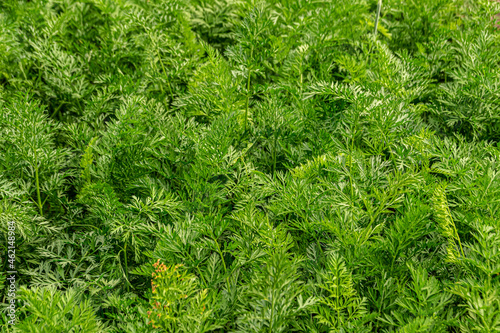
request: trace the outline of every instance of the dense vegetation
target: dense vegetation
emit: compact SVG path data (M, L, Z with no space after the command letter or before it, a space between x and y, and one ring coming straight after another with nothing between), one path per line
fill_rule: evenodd
M500 12L500 3L488 0L383 0L376 32L377 0L280 0L252 1L228 0L2 0L0 4L0 205L2 332L500 332L500 32L493 17ZM6 325L8 223L16 224L17 325Z

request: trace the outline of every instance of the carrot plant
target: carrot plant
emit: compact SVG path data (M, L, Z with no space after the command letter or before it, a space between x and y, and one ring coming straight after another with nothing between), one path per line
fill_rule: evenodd
M500 31L491 18L500 13L498 1L302 0L5 0L0 3L0 261L0 332L500 332ZM16 305L15 324L11 321L9 305Z

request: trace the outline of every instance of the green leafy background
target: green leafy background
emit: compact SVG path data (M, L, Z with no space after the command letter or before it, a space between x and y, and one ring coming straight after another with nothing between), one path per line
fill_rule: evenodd
M2 272L9 271L7 259L8 221L16 224L17 325L7 325L7 274L0 273L1 332L500 332L500 33L494 18L500 11L500 3L488 0L383 0L376 31L377 0L260 1L220 0L5 0L0 3L0 242Z

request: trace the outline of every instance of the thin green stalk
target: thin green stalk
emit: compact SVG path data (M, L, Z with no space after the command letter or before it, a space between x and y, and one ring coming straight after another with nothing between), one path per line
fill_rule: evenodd
M380 13L382 5L382 0L379 0L377 7L377 12L375 20L374 29L373 42L370 44L368 52L368 63L371 64L372 58L373 57L370 57L371 54L375 43L378 30L378 24L380 16Z
M39 179L38 162L36 148L35 150L35 178L36 184L37 200L38 200L37 204L39 208L40 214L42 217L43 215L43 206L41 200L40 190Z
M336 291L336 298L335 298L337 317L337 325L338 327L341 326L341 319L339 302L340 294L340 288L341 287L337 286ZM340 282L341 280L340 278L337 274L337 284L339 280ZM336 272L338 275L338 270Z
M207 284L207 283L201 272L201 269L200 271L199 266L195 266L196 269L199 275L199 276L202 280L205 285ZM192 256L191 256L189 252L185 252L185 253L194 264L195 261Z
M377 7L377 13L375 21L374 35L375 39L377 34L378 28L378 24L380 16L381 9L382 5L382 0L379 0Z
M271 318L269 330L269 333L273 333L274 319L274 317L275 297L272 297L271 303L272 301L271 308Z
M354 136L351 141L351 150L349 156L349 178L351 197L351 201L355 200L354 199L353 179L352 176L352 166L353 162L352 160L354 149Z
M274 133L274 140L273 157L273 174L275 174L276 170L276 158L277 144L277 140L276 133Z
M322 255L324 255L324 252L321 245L320 239L317 237L315 237L315 238L318 248Z
M244 133L246 133L247 129L248 112L249 108L250 90L250 86L251 72L249 69L247 84L247 94L246 103L245 116L244 129Z
M147 32L148 36L153 44L154 44L154 48L164 74L167 76L167 80L166 80L170 96L172 102L174 97L173 93L168 76L161 57L159 48L156 42L151 35L148 29L143 25L143 27ZM160 84L160 89L163 95L163 88ZM153 62L155 69L157 69L156 63L155 65Z
M391 264L390 272L393 273L394 264L396 259L399 254L399 248L398 250L395 255L394 255L392 259Z
M69 225L63 228L75 227L73 226L78 227L89 227L93 228L97 230L101 230L97 227L92 225L86 224L73 224Z
M59 111L61 107L65 104L67 103L64 100L63 102L59 104L59 105L54 111L51 116L52 119L56 114L58 114Z
M249 63L248 67L248 71L247 88L247 93L246 104L245 115L244 132L245 134L247 129L248 113L249 108L250 90L250 83L252 71L251 70L251 66ZM250 52L250 59L253 59L253 50L254 52L253 45L252 46Z
M129 280L128 274L128 270L127 253L127 245L125 242L124 250L124 254L125 268L125 272L127 280L128 282ZM129 289L130 281L128 285L127 283L127 291L129 291Z
M23 61L19 61L20 68L25 80L27 81L28 79L23 67L22 62Z
M157 54L162 68L163 72L167 77L167 83L170 94L171 99L173 102L173 94L170 83L167 72L166 71L162 60L160 56L159 49L157 49ZM163 89L162 90L163 92Z
M124 248L123 246L122 248L117 254L116 258L118 259L120 267L128 284L127 287L128 292L129 290L130 282L128 278L128 269L126 255L126 244ZM125 268L123 267L122 262L120 255L123 251L124 252L125 264Z
M212 230L212 239L215 243L217 247L217 251L221 258L223 265L225 273L227 272L227 268L222 251L214 234Z
M382 134L384 139L384 142L389 150L391 162L393 163L395 169L397 166L397 164L395 159L394 156L392 149L390 146L389 142L386 136L384 131L381 131Z
M464 251L463 249L459 235L454 222L453 219L451 224L452 224L455 234L457 240L461 251L462 257L466 258L465 257ZM451 211L450 210L447 204L446 207L446 208L451 219L452 219Z

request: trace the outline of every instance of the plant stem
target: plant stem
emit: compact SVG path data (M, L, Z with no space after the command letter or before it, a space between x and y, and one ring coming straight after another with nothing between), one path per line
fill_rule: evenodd
M223 265L225 273L227 272L227 268L222 251L219 244L218 245L218 241L215 236L212 230L212 238L217 247L217 251L219 255L221 258Z
M130 284L128 275L128 271L127 254L127 243L125 243L124 248L124 255L125 269L125 273L127 280L128 284L127 285L127 291L129 291L129 286Z
M57 108L56 108L51 116L52 119L56 114L58 114L59 111L61 107L65 104L67 103L64 101L62 102L61 102Z
M276 133L274 133L274 140L273 157L273 174L275 174L276 170L276 161L277 145L277 140Z
M159 51L159 49L157 49L157 55L161 65L164 75L166 75L167 79L166 79L168 87L170 94L171 101L173 101L173 97L174 98L170 83L168 75L166 71L162 60ZM163 92L163 88L161 88L162 92ZM161 87L161 85L159 86Z
M461 251L462 257L466 258L465 257L465 256L461 242L460 238L451 214L451 210L450 210L448 205L446 205L446 209L448 210L448 213L452 221L452 223L451 223L453 227L455 234L457 240Z
M374 35L375 39L377 34L378 29L378 25L380 14L381 9L382 5L382 0L379 0L377 7L377 13L375 22Z
M73 226L78 227L90 227L95 229L99 231L100 229L97 227L93 225L85 224L73 224L69 225L63 228L75 227Z
M349 180L350 184L351 200L352 202L354 199L353 179L352 177L352 163L353 163L352 159L354 151L354 136L351 140L351 148L349 156Z
M41 200L40 190L39 179L38 162L36 148L35 150L35 178L36 184L37 198L38 202L37 202L41 216L43 216L43 206Z
M247 94L246 105L245 116L244 129L244 133L246 133L247 129L247 123L249 106L250 90L250 86L251 72L249 69L247 84Z

